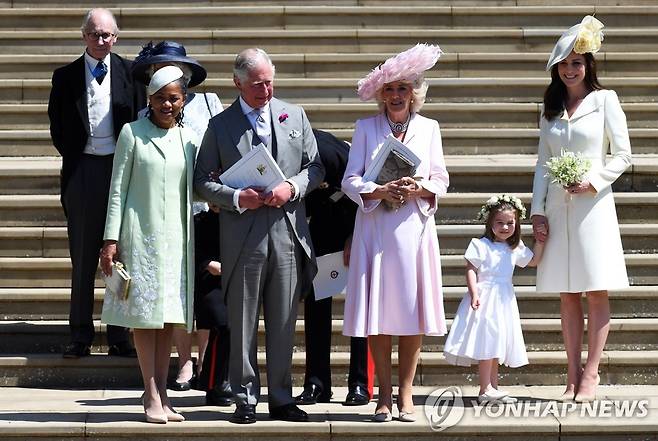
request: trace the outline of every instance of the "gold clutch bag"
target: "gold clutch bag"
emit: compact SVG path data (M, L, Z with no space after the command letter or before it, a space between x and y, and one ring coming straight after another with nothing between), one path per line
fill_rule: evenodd
M131 278L124 266L121 262L112 262L112 275L110 276L102 275L106 285L106 290L121 300L126 300L128 296Z

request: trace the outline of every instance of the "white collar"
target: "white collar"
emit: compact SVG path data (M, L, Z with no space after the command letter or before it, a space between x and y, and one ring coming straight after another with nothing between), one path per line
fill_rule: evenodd
M242 97L241 95L239 98L239 102L244 115L249 115L255 108L252 107L246 103ZM262 107L263 112L266 119L267 120L269 120L269 101L267 102L265 106Z
M97 65L100 60L98 60L93 57L85 50L84 53L84 57L89 70L91 73L95 69ZM104 58L102 61L104 62L109 74L110 68L110 53L108 53Z

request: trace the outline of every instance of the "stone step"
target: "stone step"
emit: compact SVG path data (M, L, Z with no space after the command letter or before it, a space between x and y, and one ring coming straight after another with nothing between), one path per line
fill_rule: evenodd
M0 225L5 226L55 226L53 225L65 226L66 222L60 201L59 195L39 195L0 195Z
M0 227L0 257L68 257L69 253L66 227ZM620 224L620 230L625 251L630 254L639 253L658 253L658 223L647 223L645 224ZM437 225L437 233L441 246L441 253L447 255L459 255L463 254L471 238L480 236L485 228L477 223L471 225ZM531 225L525 224L522 226L523 240L527 243L533 243Z
M574 6L574 0L515 0L431 0L431 5L440 6L493 6ZM390 0L264 0L260 2L265 6L304 6L308 5L323 6L385 6L390 5ZM0 0L0 7L26 8L67 7L88 8L90 3L86 0ZM187 0L185 5L194 7L211 6L245 6L245 0ZM596 7L607 6L619 6L619 0L578 0L578 5L590 6L589 12L595 11ZM111 0L103 3L107 8L128 8L135 7L136 2L127 0ZM171 1L159 0L140 0L138 5L147 6L171 7ZM630 6L635 5L655 5L655 0L624 0L624 5ZM428 6L428 0L409 0L404 3L410 6Z
M516 193L532 188L536 155L446 155L446 165L450 175L450 192L476 192L491 191ZM17 194L55 194L59 192L60 186L59 180L61 161L60 157L20 158L0 158L0 188L5 188L0 193ZM649 192L658 190L658 182L656 176L658 169L658 155L654 154L633 155L631 167L614 183L613 189L618 192L626 191Z
M551 78L541 78L489 77L487 78L430 78L427 96L428 103L531 103L540 100ZM277 96L283 99L304 104L360 103L356 93L357 78L281 78L276 81ZM0 103L6 106L6 112L11 104L44 104L48 101L51 85L49 79L0 79ZM631 103L653 103L653 91L658 80L654 75L645 77L615 77L601 78L601 82L610 88L616 90L622 102ZM210 77L197 89L209 92L217 92L221 100L227 105L235 99L237 94L231 78ZM8 128L9 120L0 127Z
M5 320L68 320L70 292L69 288L0 288L0 304L1 318ZM658 316L658 286L640 285L609 293L612 318L654 318ZM516 286L515 290L521 317L527 319L560 318L559 297L556 293L537 293L534 286ZM466 286L445 286L443 292L446 317L452 318L462 298L467 291ZM335 296L333 300L332 317L337 320L343 318L344 296ZM104 288L95 288L95 319L100 319ZM298 309L298 316L303 318L304 312L301 305Z
M416 27L402 29L390 27L374 29L361 28L341 29L260 29L255 33L253 29L185 30L164 28L144 30L128 30L121 32L121 51L128 53L137 53L143 44L151 40L161 40L164 35L185 45L189 53L236 53L245 48L259 45L270 53L300 53L337 52L350 53L399 52L421 41L439 44L446 53L467 52L522 52L533 51L545 53L551 51L556 41L564 30L564 26L554 27L488 27L443 29ZM19 30L15 31L0 31L0 46L5 54L79 54L81 50L80 30L34 31ZM658 38L658 27L626 27L606 28L606 51L646 52L655 51L655 45Z
M550 53L527 52L523 53L485 53L443 53L437 67L425 72L425 77L430 78L530 77L549 78L544 69ZM346 53L304 53L274 54L272 58L276 68L277 81L282 78L360 78L381 62L395 53L381 53L352 54ZM598 75L603 78L608 77L652 77L658 70L658 52L600 52L596 54ZM53 70L74 60L74 55L10 55L0 54L0 79L15 80L38 79L50 80ZM198 54L190 53L189 55L197 59L214 78L231 78L235 54ZM121 46L117 45L118 53L132 60L137 53L123 53Z
M46 258L38 257L31 258L15 257L0 257L0 271L4 275L0 281L0 287L5 288L28 287L70 287L70 259L62 257L50 257ZM630 283L634 285L658 285L658 275L655 270L658 263L658 254L624 254ZM459 255L444 255L441 259L444 286L462 286L464 282L464 264L463 257ZM535 283L535 268L530 268L516 269L513 284L529 286ZM97 287L101 282L97 274Z
M469 224L477 223L475 217L481 206L490 196L490 192L484 193L449 193L440 199L440 208L435 218L439 224ZM651 223L654 219L658 219L658 192L623 192L614 194L619 223ZM527 208L530 208L531 193L517 193L516 195L521 198Z
M70 334L68 321L17 321L1 320L0 325L0 354L33 353L61 353L62 347L69 342ZM631 350L635 351L658 350L658 318L626 318L622 319L612 319L606 346L606 350ZM562 332L559 318L538 319L521 319L524 339L527 351L558 351L563 349ZM350 339L342 334L343 322L340 318L332 321L332 352L349 352ZM423 340L422 352L443 352L446 337L426 337ZM107 352L106 338L106 326L97 320L94 324L97 337L95 342L103 342L92 347L92 352ZM305 351L304 322L300 317L296 324L294 343L295 352ZM259 351L264 351L265 339L265 326L262 319L259 323L258 337ZM447 323L449 330L453 320L448 318Z
M484 131L500 129L504 130L503 135L490 149L495 153L501 153L496 144L505 146L510 140L503 137L508 133L528 136L531 132L519 132L519 130L537 129L541 112L539 103L489 103L449 102L447 103L427 103L422 110L422 114L439 121L443 129L463 129L463 132L454 132L459 136L469 129L480 130L465 136L460 136L460 140L469 139L471 143L473 138L478 139L478 135ZM47 142L48 117L45 104L0 104L0 132L5 130L9 131L8 139L9 149L18 152L24 147L24 141L30 148L36 135L29 135L27 140L22 139L18 133L36 131L42 133L37 140L39 144ZM343 103L305 103L301 100L293 99L304 106L314 127L334 132L338 137L349 138L356 120L376 113L376 107L371 104ZM627 102L622 104L631 130L640 129L658 129L658 103L640 102ZM643 141L643 151L650 153L656 152L650 148L655 146L655 131L640 131ZM303 93L302 89L290 89L296 93ZM223 99L226 104L230 103L231 99Z
M139 387L141 383L137 360L96 354L76 360L63 359L60 354L26 354L0 355L0 386L42 387ZM600 367L601 384L652 384L655 379L655 367L658 362L658 351L623 351L605 350L602 356ZM509 385L559 385L565 383L566 357L563 351L537 351L528 353L529 365L514 369L500 367L501 384ZM472 384L477 381L476 368L455 367L446 363L442 353L434 352L421 352L414 384L428 386ZM331 353L332 379L336 385L344 385L349 364L349 353L335 352ZM305 353L294 353L292 363L293 385L302 386L305 367ZM258 353L262 384L266 386L264 353ZM396 352L392 358L395 372L398 364ZM174 356L171 361L172 368L177 361Z
M37 195L0 195L0 226L16 227L39 226L66 226L58 194L45 195L41 194ZM491 195L487 193L449 193L441 199L441 207L436 216L437 224L477 224L475 217L481 206ZM621 223L653 223L658 217L658 192L623 192L615 194L618 218ZM528 207L532 196L527 193L518 193Z
M499 128L450 128L442 127L441 131L444 153L446 155L534 154L537 150L539 129ZM0 130L0 157L58 156L57 152L52 145L48 130ZM658 128L630 128L629 134L634 155L655 153L658 148ZM352 134L352 129L333 128L328 130L343 139L351 140Z
M460 192L484 192L489 191L517 193L532 188L537 157L533 155L450 155L446 157L446 166L450 174L450 184L449 191ZM629 191L658 191L658 182L655 177L658 170L658 156L651 154L646 155L633 155L632 166L613 184L613 188L616 192Z
M292 441L304 438L322 441L337 441L346 439L396 441L403 439L436 439L469 440L485 438L492 441L529 440L588 439L623 439L631 441L651 439L657 436L655 409L658 395L658 387L651 385L606 385L598 388L599 402L581 405L556 402L563 390L561 386L512 386L505 389L523 401L513 406L480 406L476 404L477 390L474 386L459 385L458 398L449 398L441 402L442 409L424 403L433 402L444 389L433 386L415 386L414 397L418 422L412 423L395 421L373 427L371 418L376 406L374 399L368 406L346 407L341 405L348 391L343 381L333 386L334 396L330 403L303 407L310 415L310 423L294 423L270 420L264 391L256 410L258 423L249 425L236 425L227 421L235 409L204 406L204 394L198 391L170 392L173 404L187 418L183 424L149 425L144 423L143 409L140 403L141 389L123 386L76 389L57 388L49 389L7 387L0 403L0 430L11 435L13 441L23 439L42 439L46 433L49 441L69 441L91 438L116 441L129 439L155 441L190 439L197 441L213 441L219 438L235 440L271 440ZM434 430L447 429L441 433L432 431L426 412L431 416L442 415L446 417ZM301 393L302 388L293 388L293 395ZM632 411L625 413L616 411L623 407Z
M334 6L298 5L280 6L252 5L197 7L125 7L114 12L122 30L175 29L260 29L264 28L287 29L364 28L403 27L437 27L441 28L472 27L549 26L558 27L577 22L585 15L594 13L608 28L637 26L653 27L658 20L658 6L599 6L593 12L591 6L440 6L428 4L421 6L404 5L368 6ZM14 8L0 9L0 29L40 30L49 29L78 29L87 8L52 9L48 8Z

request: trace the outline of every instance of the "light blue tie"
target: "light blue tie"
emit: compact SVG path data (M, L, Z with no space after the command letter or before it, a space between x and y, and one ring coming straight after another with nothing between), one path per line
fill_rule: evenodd
M254 128L257 135L265 146L269 146L270 142L271 132L269 125L263 116L264 112L262 108L256 108L251 112L256 116L254 122Z

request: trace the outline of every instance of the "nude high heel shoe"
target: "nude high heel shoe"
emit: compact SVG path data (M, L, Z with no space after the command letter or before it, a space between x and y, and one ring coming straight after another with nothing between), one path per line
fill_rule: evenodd
M165 411L168 422L181 422L185 421L185 417L181 414L176 411L171 407L167 407L169 408L165 408Z
M166 414L154 415L149 415L146 411L146 409L144 409L145 418L147 423L164 424L168 423L168 418Z

